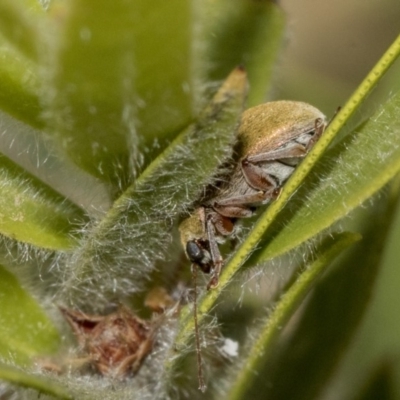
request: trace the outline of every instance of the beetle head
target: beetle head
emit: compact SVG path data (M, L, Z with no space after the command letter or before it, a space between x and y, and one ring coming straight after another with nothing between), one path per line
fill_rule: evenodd
M209 250L209 242L205 231L204 212L204 208L198 208L192 215L187 218L180 224L179 228L182 244L187 256L190 261L200 267L203 272L209 273L211 268L211 258Z

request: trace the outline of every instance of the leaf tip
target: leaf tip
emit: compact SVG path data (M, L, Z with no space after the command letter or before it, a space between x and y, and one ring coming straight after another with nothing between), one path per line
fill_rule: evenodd
M247 72L243 66L239 66L232 70L232 71L228 76L217 93L215 97L214 102L224 102L228 98L232 97L236 94L243 94L243 96L247 96L248 86L248 81Z

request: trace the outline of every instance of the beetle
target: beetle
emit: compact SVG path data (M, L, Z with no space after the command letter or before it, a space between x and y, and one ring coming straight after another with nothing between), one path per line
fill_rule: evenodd
M316 108L304 102L290 101L274 101L250 108L243 113L240 124L230 170L227 175L223 175L213 187L207 188L208 195L201 201L201 205L179 225L181 240L187 256L192 263L192 268L197 266L205 273L212 274L206 289L214 288L218 285L220 272L223 266L223 260L218 245L234 234L238 219L251 217L259 206L267 204L278 198L284 184L321 136L327 125L325 115Z

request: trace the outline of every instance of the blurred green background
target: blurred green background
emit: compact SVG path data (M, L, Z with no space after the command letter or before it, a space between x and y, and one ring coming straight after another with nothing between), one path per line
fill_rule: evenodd
M289 97L309 102L316 105L329 115L346 100L399 33L400 29L400 1L396 0L339 0L327 2L321 2L310 0L284 0L280 2L287 15L286 40L276 75L274 97L284 98ZM399 78L396 87L400 87Z
M398 34L400 30L400 0L338 0L334 1L296 0L283 0L281 3L287 14L287 25L286 42L276 71L273 98L297 99L313 103L330 117L338 106L342 105ZM400 391L400 248L400 211L393 224L390 240L385 251L384 265L367 313L349 352L341 364L324 399L340 399L347 395L356 395L350 391L360 387L363 377L359 375L360 368L371 371L385 360L395 363L395 381L398 395ZM386 98L400 89L400 63L397 61L392 70L372 97L369 106L373 108L379 106L379 96Z

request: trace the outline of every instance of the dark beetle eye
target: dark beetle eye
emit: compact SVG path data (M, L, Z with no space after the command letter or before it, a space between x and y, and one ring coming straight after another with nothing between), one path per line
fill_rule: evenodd
M196 263L200 262L203 258L204 257L204 253L201 247L194 241L188 241L186 245L186 250L188 257L191 261Z

